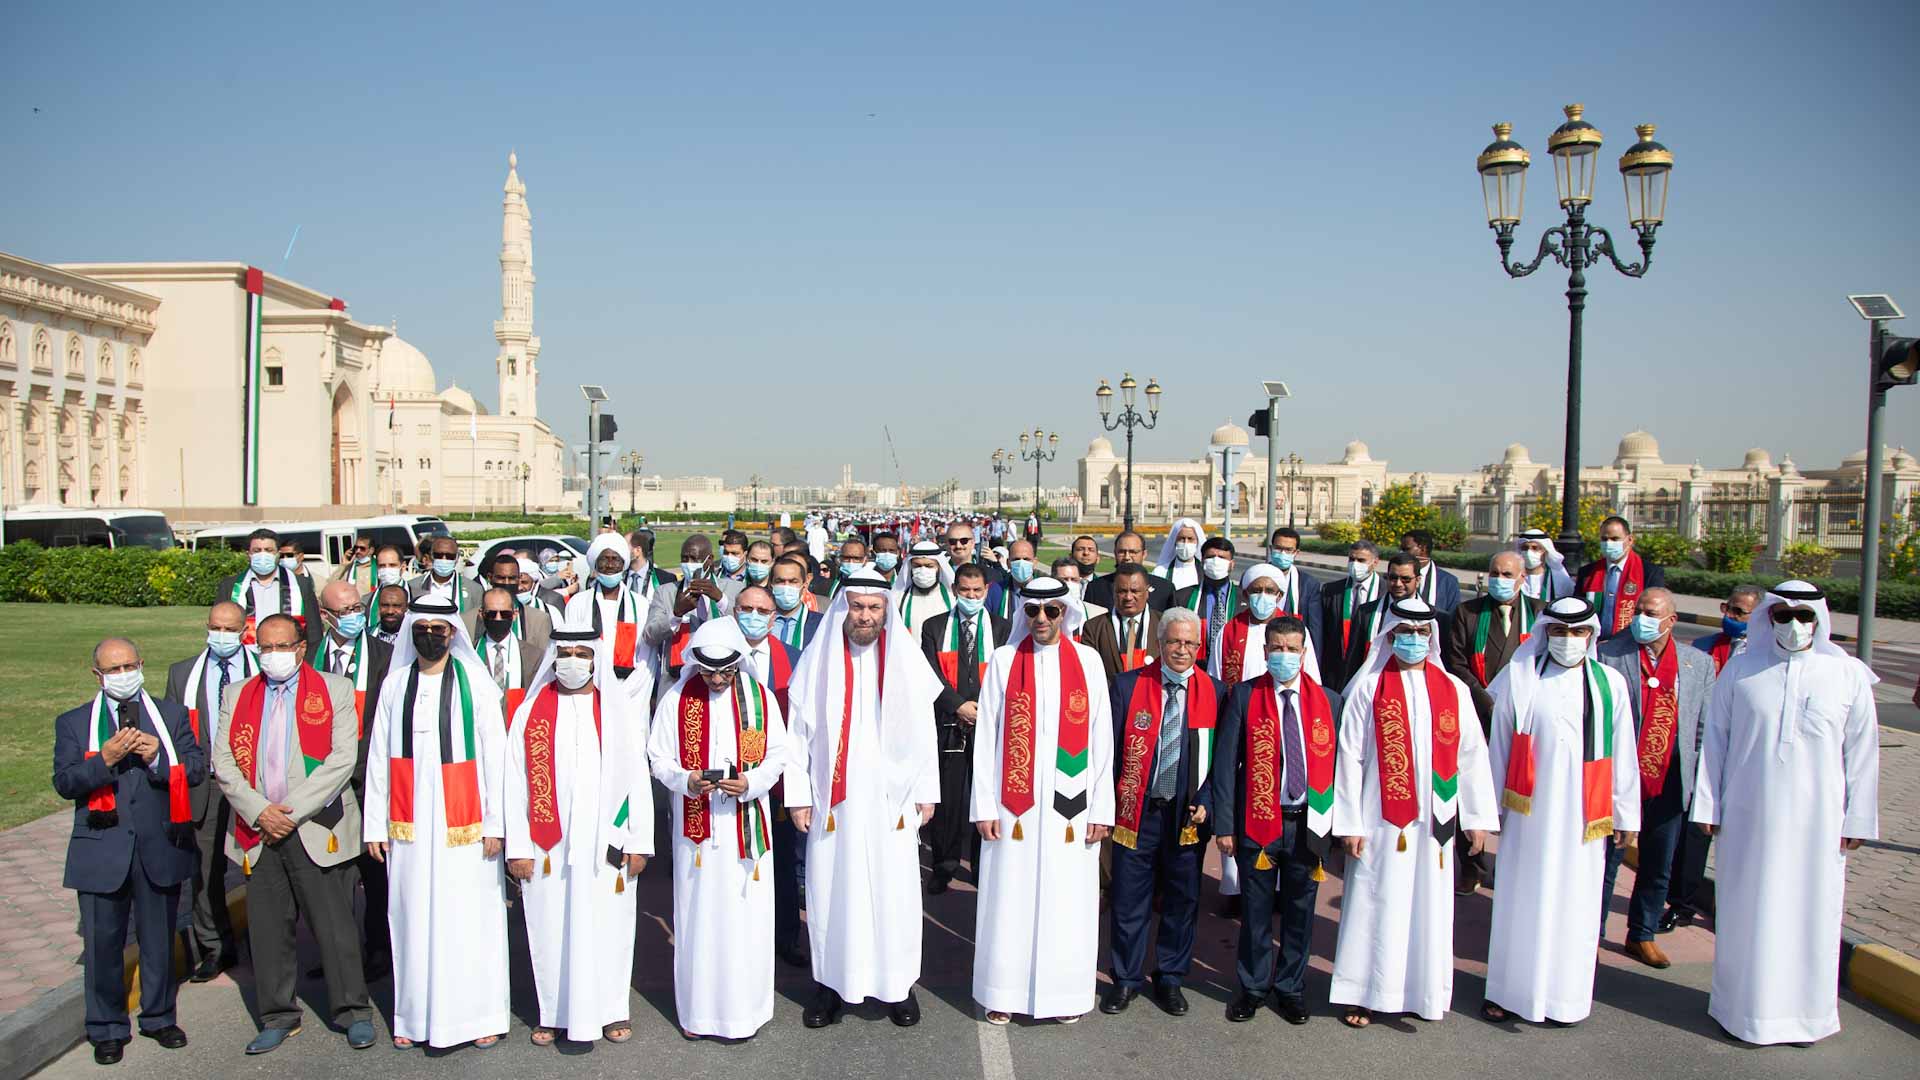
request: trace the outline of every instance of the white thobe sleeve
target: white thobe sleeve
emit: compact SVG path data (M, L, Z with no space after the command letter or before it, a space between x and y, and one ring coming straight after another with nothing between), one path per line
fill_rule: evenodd
M1716 825L1720 824L1719 805L1723 790L1723 772L1728 751L1734 679L1717 678L1706 712L1705 727L1700 748L1690 819L1697 824Z
M531 698L519 710L507 737L503 802L506 859L532 859L538 857L540 851L530 838L529 801L525 747L525 734Z
M1461 713L1459 724L1460 736L1458 751L1458 820L1461 829L1497 832L1500 827L1498 797L1495 790L1486 741L1472 697L1465 683L1448 673L1447 678L1453 682Z
M364 776L364 799L362 807L363 841L367 843L384 843L388 841L389 798L388 794L390 729L397 719L406 686L404 678L397 681L390 676L384 684L368 738L367 761Z
M1841 834L1843 838L1866 840L1878 838L1877 813L1878 802L1879 752L1877 712L1870 681L1857 668L1852 674L1852 694L1844 724L1842 763L1845 785Z
M1010 647L1001 647L992 655L980 689L974 739L969 819L975 822L998 820L1001 791L1001 734L1004 706L1004 690L1007 674L1007 657L1011 655Z
M1614 725L1612 753L1612 807L1615 831L1639 833L1641 826L1641 790L1637 738L1631 707L1627 706L1618 710L1624 715ZM1625 678L1609 667L1602 665L1601 670L1613 683L1614 700L1625 704L1631 690ZM1679 783L1679 777L1670 775L1669 783ZM1677 643L1669 641L1669 648L1679 647Z
M626 715L631 726L618 750L626 758L620 773L627 785L628 818L621 846L623 855L655 855L654 828L654 805L649 768L650 730L645 695L627 703ZM641 675L645 668L637 668L627 683ZM650 691L652 678L648 674L645 685Z
M766 713L765 722L766 740L765 755L761 763L743 774L748 786L740 799L744 803L764 797L782 777L788 752L785 723L773 694L769 690L766 697Z
M1490 689L1494 694L1494 704L1490 723L1489 764L1496 800L1496 816L1504 816L1504 793L1513 741L1517 726L1510 680L1504 679L1504 670L1501 677L1496 677Z
M647 756L653 776L675 797L693 797L689 787L692 772L682 767L680 755L678 718L679 694L669 694L663 698L654 715L651 730L647 740Z
M1088 819L1090 825L1113 826L1115 819L1114 754L1114 729L1112 724L1110 694L1102 687L1096 686L1090 693L1090 755L1088 781L1090 796ZM1104 671L1097 655L1091 648L1080 645L1071 645L1080 650L1083 670Z
M482 692L476 695L473 703L474 719L478 741L480 795L482 807L482 837L505 839L504 822L506 735L502 710L503 700L494 694ZM484 674L472 680L477 686Z
M939 773L939 744L933 706L944 685L940 677L926 661L919 648L911 648L907 658L917 689L911 700L913 715L908 719L913 725L912 760L908 766L915 770L910 789L910 799L917 806L936 806L941 800Z
M811 808L815 800L810 770L813 733L812 725L817 711L808 700L793 694L790 686L789 703L798 705L785 717L788 749L784 775L784 803L789 810Z
M1364 805L1366 761L1372 751L1373 731L1372 703L1373 687L1349 685L1351 692L1345 701L1339 726L1332 831L1336 837L1367 836L1373 820Z

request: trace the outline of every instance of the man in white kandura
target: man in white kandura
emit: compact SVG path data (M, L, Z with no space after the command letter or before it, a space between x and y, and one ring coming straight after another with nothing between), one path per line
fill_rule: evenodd
M896 575L893 583L897 606L908 629L916 642L920 640L923 627L934 618L953 608L953 572L941 547L929 540L914 542L910 549L907 573Z
M649 600L632 581L629 572L633 552L626 539L617 533L602 533L591 542L587 559L593 579L567 601L564 622L573 627L592 627L601 638L601 651L607 652L614 672L643 716L651 704L657 665L652 651L642 638L649 611Z
M1591 1010L1608 836L1623 848L1632 843L1640 825L1640 777L1630 689L1622 676L1598 660L1599 623L1596 609L1584 597L1566 596L1550 604L1489 689L1495 699L1490 752L1492 775L1503 778L1501 834L1483 1017L1497 1023L1512 1017L1567 1026L1585 1019Z
M1038 576L1023 586L1007 645L995 650L982 683L973 766L971 817L982 839L972 993L992 1024L1005 1025L1014 1012L1072 1023L1094 1006L1099 942L1099 845L1111 831L1115 810L1111 708L1098 652L1071 639L1085 617L1062 581Z
M629 1007L636 921L635 891L629 885L653 852L653 799L647 776L645 716L612 671L611 657L590 625L553 627L549 646L507 735L508 764L505 783L507 872L519 882L539 1014L531 1042L551 1046L561 1034L575 1042L627 1042L632 1036Z
M667 790L673 806L672 851L675 1004L679 1025L685 1038L746 1039L772 1018L775 916L771 789L782 775L787 759L786 727L774 691L752 675L748 643L733 618L709 619L690 635L678 684L663 694L654 717L648 752L653 774Z
M846 575L799 664L790 687L790 759L785 775L785 797L793 825L807 836L806 891L814 976L820 987L802 1019L809 1028L836 1023L846 1003L873 997L889 1004L893 1023L907 1027L919 1022L919 1008L912 991L921 966L922 916L917 837L940 798L934 704L942 685L891 603L889 584L878 572L863 569Z
M1453 979L1454 871L1447 863L1456 835L1463 831L1472 854L1484 849L1488 834L1498 829L1497 807L1484 738L1468 687L1443 669L1435 652L1437 626L1434 609L1416 597L1393 600L1361 670L1348 685L1339 729L1333 828L1348 855L1330 1001L1344 1005L1343 1022L1358 1029L1369 1025L1372 1012L1413 1013L1431 1021L1442 1018L1450 1005Z
M1823 591L1797 579L1773 587L1752 614L1752 642L1720 672L1708 710L1691 818L1717 839L1715 954L1709 1013L1731 1036L1749 1043L1810 1043L1839 1031L1836 979L1848 852L1877 837L1879 750L1873 672L1831 642L1829 609Z
M1205 537L1204 529L1196 519L1181 517L1170 528L1152 572L1154 576L1168 579L1174 592L1199 584L1201 580L1198 561L1200 546Z
M496 1044L509 1025L509 985L503 868L505 737L500 698L452 603L416 600L399 634L368 739L363 834L371 855L387 864L393 961L393 1039L397 1049L422 1041L439 1048L470 1042L485 1050Z

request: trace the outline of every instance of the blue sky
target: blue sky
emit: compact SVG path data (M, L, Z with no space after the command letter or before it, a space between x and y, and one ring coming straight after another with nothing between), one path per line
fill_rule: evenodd
M859 478L892 481L880 429L890 423L909 482L991 484L990 452L1038 423L1062 435L1056 484L1098 429L1092 387L1127 370L1166 385L1162 422L1136 445L1144 460L1195 457L1215 425L1258 408L1262 377L1293 384L1279 450L1328 461L1356 436L1398 468L1470 469L1522 440L1540 461L1560 459L1566 328L1564 270L1508 281L1485 225L1472 161L1500 119L1537 155L1521 247L1529 252L1554 211L1545 142L1563 103L1580 100L1607 138L1593 218L1626 233L1614 160L1647 120L1678 157L1667 218L1648 278L1590 275L1584 456L1603 462L1628 428L1654 430L1668 460L1731 464L1756 443L1816 469L1863 445L1864 330L1843 295L1887 291L1920 316L1911 184L1920 155L1907 115L1920 7L1910 3L1545 6L1225 4L714 5L502 6L269 8L38 3L17 5L0 40L0 144L8 149L0 248L42 261L243 259L277 272L290 235L302 226L286 275L346 299L359 320L398 324L441 373L493 401L500 191L508 151L517 149L534 214L543 412L571 442L580 434L578 382L601 382L649 469L828 483L851 461ZM1895 395L1888 438L1920 449L1920 388Z

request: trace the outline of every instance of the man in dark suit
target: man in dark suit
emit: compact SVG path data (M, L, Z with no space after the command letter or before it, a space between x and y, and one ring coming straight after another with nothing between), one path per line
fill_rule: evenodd
M1342 662L1344 677L1349 679L1364 668L1371 650L1373 633L1381 622L1383 610L1396 601L1414 598L1419 582L1417 558L1402 551L1387 559L1384 577L1385 587L1383 592L1355 614L1348 651ZM1447 614L1435 611L1436 635L1443 641L1450 626Z
M364 916L361 928L363 971L371 976L384 973L391 968L391 952L388 919L388 881L385 863L363 850L355 861L364 891ZM365 775L368 757L368 740L378 708L382 688L389 670L394 647L390 642L369 634L367 655L367 689L360 719L360 732L351 787L357 804L364 806ZM404 609L407 594L401 586L382 586L376 595L381 602L397 602Z
M1003 568L992 562L979 559L977 553L975 530L971 524L963 521L957 521L948 525L943 536L950 565L957 569L960 565L971 564L980 566L990 587L1003 581L1006 575Z
M1407 531L1400 539L1402 551L1415 557L1418 563L1418 580L1417 595L1431 607L1444 614L1451 614L1460 604L1459 581L1455 575L1432 562L1433 537L1429 531L1421 529Z
M273 530L262 528L250 533L247 541L249 565L247 570L221 581L216 592L217 598L230 599L242 607L245 620L244 641L251 646L258 621L273 613L289 614L299 620L310 649L317 647L321 631L317 601L311 577L286 571L279 563L279 537Z
M519 596L521 575L518 559L509 553L501 552L492 559L488 566L482 568L485 581L490 587L505 590L514 600L514 634L520 641L533 647L536 658L544 657L552 627L552 617L548 612L521 602ZM480 625L479 612L477 608L461 612L471 641L478 643L484 628ZM527 669L526 677L531 680L533 669Z
M1107 614L1083 624L1080 642L1094 649L1101 657L1108 679L1143 665L1152 659L1157 643L1159 615L1150 609L1150 582L1156 580L1137 564L1127 564L1107 577L1113 582L1111 593L1112 605Z
M1599 534L1601 559L1585 564L1574 577L1575 589L1593 603L1599 614L1602 641L1606 641L1626 631L1631 623L1639 597L1647 588L1664 588L1664 568L1643 558L1634 549L1630 525L1623 517L1611 516L1603 522Z
M1206 629L1202 648L1201 663L1208 666L1210 654L1216 647L1228 622L1244 608L1244 598L1233 573L1235 551L1231 541L1221 535L1205 539L1200 551L1201 576L1197 584L1175 590L1168 607L1181 607L1195 612L1201 619ZM1223 565L1225 573L1220 576L1214 576Z
M1114 605L1113 594L1116 573L1127 566L1145 568L1145 541L1139 533L1130 530L1119 533L1114 540L1115 571L1104 576L1093 578L1088 585L1085 597L1085 602L1111 609ZM1164 610L1171 600L1174 591L1170 579L1149 574L1149 593L1145 607L1156 613Z
M521 617L541 613L519 610L515 593L505 588L491 587L483 593L477 620L479 635L473 639L474 648L492 676L495 688L502 696L502 715L511 717L520 705L525 690L532 681L547 651L546 634L538 646L515 631L526 626Z
M798 650L803 650L812 639L821 619L821 613L806 608L807 584L812 575L807 556L789 553L778 558L769 574L769 590L774 599L775 608L771 633L777 639Z
M961 565L954 574L954 610L932 617L921 630L921 645L928 664L940 675L943 687L934 705L939 752L940 800L923 832L931 854L932 872L926 887L929 894L944 894L958 873L964 850L978 873L978 832L970 825L969 798L978 700L985 667L995 649L1006 642L1011 624L985 607L989 587L982 567L971 563Z
M1357 540L1349 545L1346 571L1337 585L1331 585L1320 592L1322 637L1315 639L1315 651L1325 687L1340 693L1356 669L1348 665L1354 640L1366 638L1373 621L1370 617L1382 588L1378 567L1378 549L1371 541Z
M207 764L184 707L170 701L156 701L144 691L143 664L133 641L108 637L93 650L93 671L102 688L93 700L56 718L53 782L60 797L74 801L74 819L62 883L79 895L86 1006L85 1029L98 1064L118 1063L130 1036L123 956L128 925L131 920L140 948L141 1034L172 1050L188 1043L174 1019L177 984L171 963L181 884L191 880L196 864L189 789L204 780Z
M1315 877L1329 846L1336 721L1342 706L1341 695L1317 686L1301 670L1306 640L1305 623L1291 616L1278 616L1267 624L1268 673L1235 686L1229 694L1216 735L1212 798L1217 846L1236 860L1243 894L1243 912L1236 956L1240 992L1225 1013L1231 1022L1248 1022L1270 996L1283 1019L1296 1025L1308 1022L1303 993L1317 890ZM1280 914L1279 949L1276 959L1272 919ZM1249 754L1249 735L1258 746Z
M1468 686L1484 734L1490 738L1494 701L1487 688L1504 668L1531 628L1537 612L1536 602L1524 594L1525 563L1517 552L1503 551L1491 556L1486 582L1487 592L1461 605L1454 613L1442 642L1444 667ZM1458 851L1455 861L1456 893L1468 896L1493 879L1494 853L1484 850L1475 856Z
M1111 985L1099 1004L1105 1014L1120 1013L1147 985L1147 939L1158 894L1160 915L1152 984L1155 1002L1170 1015L1183 1016L1189 1009L1181 986L1190 970L1197 925L1205 838L1211 831L1211 780L1201 756L1201 743L1217 727L1225 688L1197 663L1204 629L1197 616L1185 609L1171 608L1159 620L1158 660L1110 679L1117 784L1110 906Z
M227 863L222 840L230 824L230 810L210 772L189 789L199 857L191 885L191 923L188 938L193 960L192 981L204 983L235 963L237 950L226 902ZM165 698L188 710L189 726L205 759L210 760L211 744L218 735L219 699L227 686L252 676L258 670L249 651L241 646L245 615L239 605L223 599L210 607L207 620L207 648L169 667Z
M1282 594L1278 610L1284 614L1291 614L1303 619L1317 654L1323 643L1321 584L1295 565L1301 539L1300 532L1288 527L1282 527L1275 530L1270 538L1268 560L1282 574Z
M406 583L411 601L431 596L455 605L462 614L477 609L482 589L478 582L466 578L459 571L461 561L458 542L452 536L436 536L429 539L427 571Z

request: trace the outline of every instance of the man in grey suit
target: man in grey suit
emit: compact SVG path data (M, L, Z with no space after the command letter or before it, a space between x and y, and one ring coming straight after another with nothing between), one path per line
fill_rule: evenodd
M425 598L436 598L455 605L463 615L478 608L482 586L459 573L460 558L458 541L449 535L429 538L428 558L425 572L406 583L410 602Z
M1676 618L1672 595L1665 587L1649 587L1639 596L1630 632L1602 642L1599 659L1622 675L1630 688L1641 772L1642 809L1638 867L1629 909L1626 953L1653 968L1667 968L1671 962L1654 940L1667 896L1674 851L1680 840L1693 791L1696 764L1707 705L1713 692L1716 671L1710 654L1680 646L1670 636ZM1602 938L1606 906L1624 851L1609 841L1602 906Z
M302 1013L295 995L297 973L295 919L302 914L319 945L331 1010L356 1050L372 1045L374 1034L356 927L351 909L354 860L362 848L359 805L350 787L358 750L358 720L353 682L305 665L305 642L292 618L275 614L256 627L262 674L228 688L221 706L220 738L214 742L214 772L235 817L226 852L248 872L249 937L262 1030L247 1047L247 1054L267 1053L300 1030Z
M711 542L705 535L697 533L686 538L681 547L681 574L678 581L662 581L654 590L643 635L656 660L656 690L663 685L662 675L676 677L680 669L673 655L676 643L684 643L694 630L709 618L728 611L744 582L722 576L713 558Z
M190 787L191 810L198 843L198 867L192 882L191 925L188 940L193 952L192 981L204 983L235 963L237 951L226 903L227 864L223 838L230 829L230 809L211 771L212 746L217 737L221 700L227 687L244 681L258 671L250 653L241 646L245 612L238 604L225 600L212 604L207 617L207 647L168 668L165 698L187 709L191 728L209 765L203 782Z

